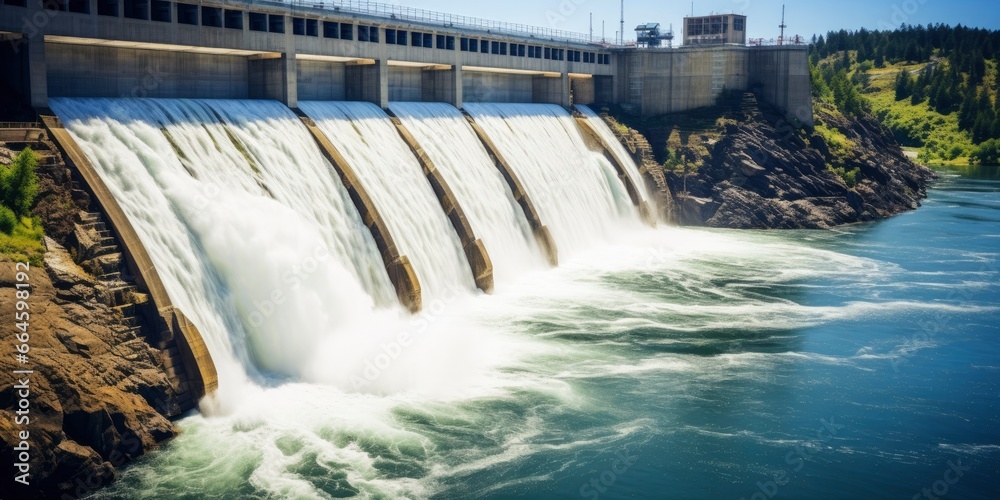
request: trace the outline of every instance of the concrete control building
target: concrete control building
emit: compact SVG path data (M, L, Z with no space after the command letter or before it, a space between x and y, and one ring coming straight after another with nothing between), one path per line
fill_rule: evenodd
M684 46L693 45L703 45L736 44L743 45L747 44L746 16L735 14L721 14L708 16L688 17L684 18L684 29L683 42Z

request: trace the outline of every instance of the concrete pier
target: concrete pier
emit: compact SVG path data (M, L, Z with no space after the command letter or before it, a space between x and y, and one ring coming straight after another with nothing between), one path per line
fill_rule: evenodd
M527 219L539 246L552 267L558 266L558 252L549 230L542 222L534 206L523 187L520 181L509 164L489 137L473 117L465 113L466 118L494 161L496 166L507 182L516 200L521 207Z
M643 199L639 190L645 187L636 185L626 171L627 167L622 162L613 152L610 146L597 131L586 117L580 116L574 109L574 117L587 142L600 151L615 168L619 178L625 186L631 201L636 208L643 222L652 227L656 227L656 219L647 201Z
M312 135L326 158L332 164L366 225L371 233L378 248L390 279L397 292L397 296L401 304L413 313L419 312L422 308L421 288L415 272L408 258L400 254L388 229L372 200L349 163L309 117L297 108L293 110L300 118Z
M443 175L409 131L405 127L399 118L393 115L391 111L387 111L391 120L401 137L407 144L420 163L424 173L444 211L459 237L470 266L478 288L488 294L492 293L494 287L493 266L490 258L482 241L476 238L475 234L464 213Z

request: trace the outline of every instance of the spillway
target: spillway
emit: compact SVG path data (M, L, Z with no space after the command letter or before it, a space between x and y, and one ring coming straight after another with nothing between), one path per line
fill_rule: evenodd
M421 166L384 111L373 104L354 102L300 102L299 106L319 127L352 166L381 214L402 254L409 256L420 283L425 302L447 294L454 289L474 290L475 283L460 241L423 173Z
M486 150L460 111L451 105L440 103L391 103L390 109L418 141L448 182L477 236L481 238L489 251L499 281L509 280L528 269L545 267L545 262L523 212L515 200L511 191Z
M112 191L148 249L172 299L199 326L220 372L220 389L239 387L244 367L253 373L256 367L296 377L315 345L380 303L391 301L392 291L375 245L338 180L297 117L280 103L265 101L211 101L92 99L55 99L52 105Z
M626 190L612 166L603 155L589 150L572 116L564 109L556 105L469 103L464 107L489 136L501 153L511 164L538 210L543 223L549 226L560 253L580 251L609 236L620 226L637 220Z
M274 101L147 99L56 99L51 104L126 214L158 270L172 301L197 325L218 367L220 391L212 401L221 408L234 407L253 384L273 375L345 386L374 346L399 328L385 313L402 314L375 242L335 171L300 118L288 108ZM410 257L428 303L438 297L474 294L475 283L461 242L409 146L384 111L371 104L303 102L301 106L351 166L378 209L402 254ZM555 105L468 105L517 173L561 249L585 249L625 225L638 224L622 182L603 155L589 151L571 115ZM492 254L502 283L546 264L530 225L482 142L457 108L441 104L399 103L392 108L447 181L472 228Z
M586 105L575 105L575 109L584 115L604 141L610 148L612 153L625 168L627 174L637 188L640 195L644 201L649 201L649 195L644 181L631 155L621 143L600 116Z

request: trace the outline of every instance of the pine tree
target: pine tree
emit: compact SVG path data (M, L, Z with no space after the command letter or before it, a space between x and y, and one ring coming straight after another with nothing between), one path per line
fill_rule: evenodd
M18 217L23 217L29 213L33 206L38 193L38 183L35 171L37 167L37 157L30 147L26 147L22 152L17 155L11 165L5 168L0 167L0 189L3 205L10 209Z
M900 101L909 97L912 95L912 90L910 77L905 70L900 70L896 77L894 86L895 90L895 100Z
M880 45L875 50L874 63L875 68L883 68L885 65L884 51Z
M973 140L976 144L982 143L992 137L994 124L996 117L989 95L984 87L979 93L976 102L977 110L975 122L972 128Z
M969 130L974 126L978 114L976 94L974 87L973 89L966 87L964 89L964 97L959 112L959 128L965 130Z

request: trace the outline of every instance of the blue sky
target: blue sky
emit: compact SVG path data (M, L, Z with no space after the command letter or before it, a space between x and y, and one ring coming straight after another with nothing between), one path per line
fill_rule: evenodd
M822 0L818 1L770 0L696 0L694 8L697 15L726 12L736 12L748 15L748 30L751 38L773 38L777 36L782 4L787 4L786 22L789 34L800 34L806 37L837 29L875 28L899 25L902 21L913 24L944 23L1000 29L1000 2L993 0ZM606 36L612 41L619 26L619 2L615 0L499 0L477 1L433 0L391 0L386 2L417 8L587 33L589 28L589 14L593 12L595 37L600 37L602 20L606 21ZM676 33L681 34L681 19L691 11L691 0L625 0L626 34L634 39L634 26L648 22L659 22L665 26L673 22Z

